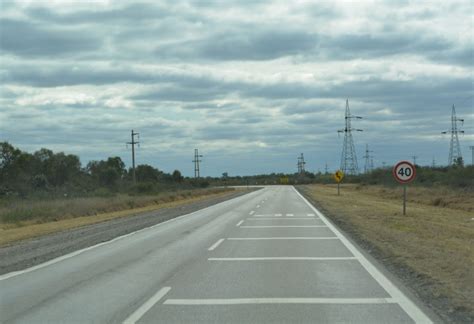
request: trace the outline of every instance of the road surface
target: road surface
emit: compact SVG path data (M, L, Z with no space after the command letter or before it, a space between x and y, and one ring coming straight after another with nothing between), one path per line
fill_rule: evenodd
M272 186L124 236L64 256L32 268L0 276L0 321L7 323L77 322L84 323L200 323L321 323L342 322L365 323L430 323L430 318L412 301L377 268L318 211L313 207L291 186Z

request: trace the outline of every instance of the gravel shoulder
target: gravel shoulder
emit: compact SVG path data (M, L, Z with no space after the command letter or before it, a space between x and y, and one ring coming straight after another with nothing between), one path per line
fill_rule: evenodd
M28 268L72 252L107 241L119 236L123 235L190 213L248 193L257 189L241 190L223 196L207 198L194 202L181 205L171 208L167 208L114 219L99 223L84 226L17 242L11 245L0 248L0 274L3 274Z

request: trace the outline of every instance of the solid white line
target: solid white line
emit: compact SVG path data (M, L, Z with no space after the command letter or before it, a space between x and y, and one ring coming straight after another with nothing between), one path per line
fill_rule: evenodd
M254 218L246 218L249 220L259 221L260 220L310 220L314 219L315 220L320 220L316 218L304 217L262 217L258 218L252 217Z
M200 213L209 209L214 208L223 204L227 204L234 200L244 197L245 196L241 196L230 199L217 204L206 207L188 214L182 215L160 223L126 234L119 236L108 241L102 242L92 246L79 250L70 253L29 268L0 275L0 281L4 280L20 275L34 271L76 256L93 249L109 244L113 243L117 241L139 233L145 231L150 230L155 228L178 220L183 218L192 216L198 213ZM248 194L249 195L255 194L259 191L255 191Z
M357 257L237 257L233 258L208 258L208 261L264 261L281 260L296 261L300 260L323 261L328 261L351 260L357 260Z
M218 247L224 240L225 239L219 239L218 241L213 244L209 249L208 247L208 251L212 251Z
M339 240L339 238L335 236L333 237L260 237L254 238L250 237L234 238L227 238L227 240L334 240Z
M244 221L245 220L240 220L242 221L239 221L236 225L238 228Z
M387 278L371 263L364 256L349 240L345 238L337 228L317 209L303 196L293 187L293 189L300 198L310 207L335 234L359 261L361 264L371 275L399 304L402 309L417 323L432 323L431 319L425 314L409 299Z
M252 215L256 212L254 211L252 211L248 214L251 215Z
M162 304L169 305L230 305L253 304L388 304L397 303L391 298L234 298L232 299L168 299Z
M253 225L251 226L239 226L242 228L303 228L322 227L328 227L325 225Z
M126 319L123 323L126 324L133 324L135 323L149 310L161 299L169 292L171 288L169 287L164 287L160 290L140 307Z
M286 214L286 216L291 217L295 216L293 215L295 214Z

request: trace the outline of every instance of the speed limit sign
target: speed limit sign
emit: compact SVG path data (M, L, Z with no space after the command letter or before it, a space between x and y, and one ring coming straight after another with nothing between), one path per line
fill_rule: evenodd
M393 175L394 177L398 182L402 184L406 184L412 182L415 178L416 174L416 170L414 165L411 163L407 161L401 161L397 163L393 169Z

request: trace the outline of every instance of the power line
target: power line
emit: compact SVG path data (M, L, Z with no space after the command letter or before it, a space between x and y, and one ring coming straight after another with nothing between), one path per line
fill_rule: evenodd
M195 178L199 178L200 176L200 168L199 163L203 161L199 159L204 156L202 155L200 155L197 148L196 150L195 148L194 155L194 160L192 161L194 164L194 176Z
M338 133L344 133L344 137L343 148L341 156L341 169L344 173L349 174L359 174L356 153L355 149L352 135L352 131L362 132L362 129L355 129L351 127L351 119L362 119L362 117L353 115L350 112L348 101L346 98L345 124L345 128L341 130L338 130Z
M139 145L139 142L134 140L136 135L139 140L139 133L134 132L133 128L131 131L131 142L127 142L126 144L131 144L132 148L132 175L134 185L136 182L135 163L135 145Z
M451 133L450 149L449 154L448 161L448 165L454 165L459 159L463 160L462 159L461 147L459 141L458 133L464 134L464 130L458 130L457 122L461 122L462 126L464 122L464 119L458 118L456 116L455 106L453 104L452 108L451 121L451 130L442 132L444 134Z

